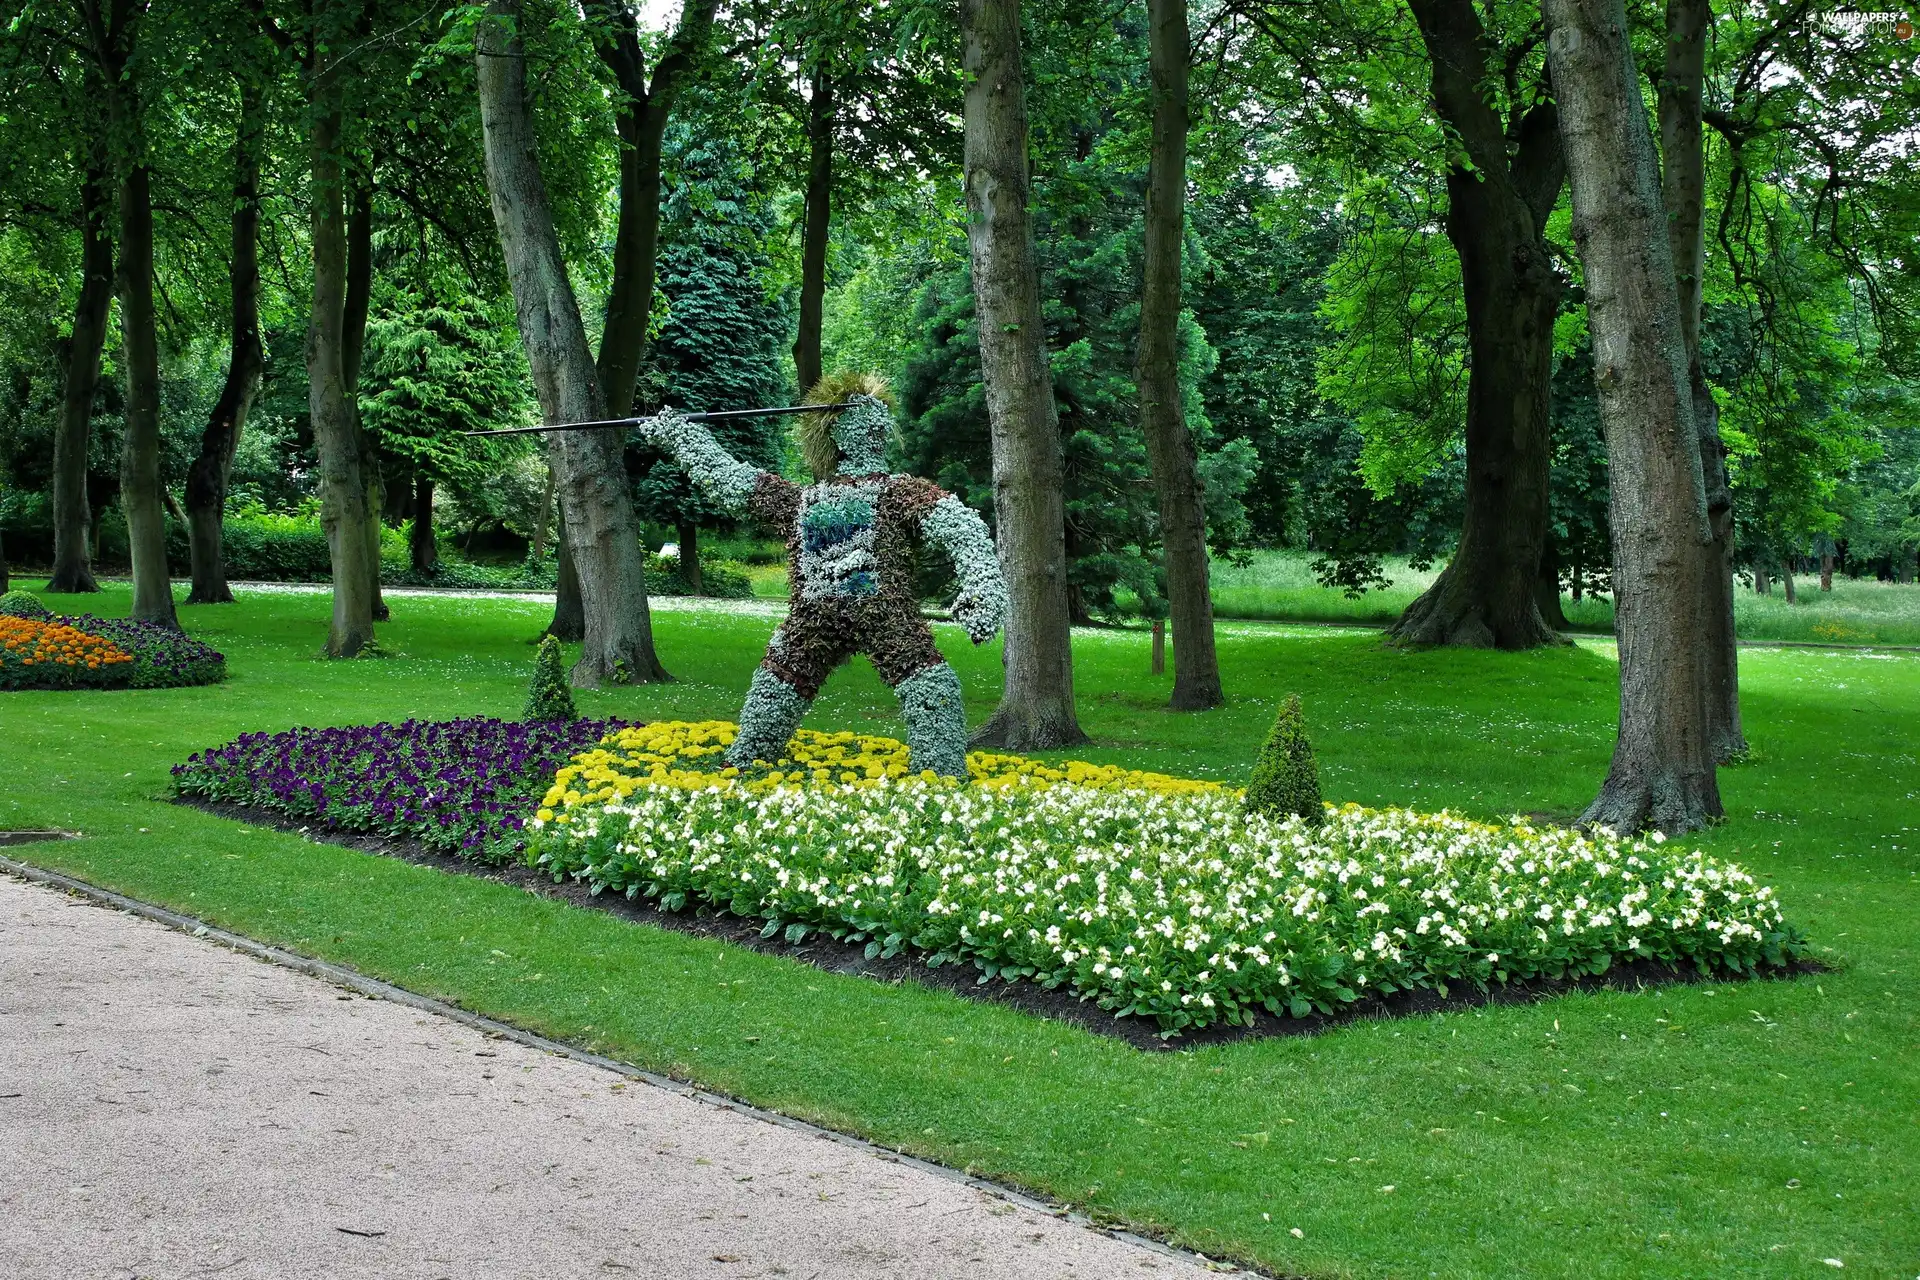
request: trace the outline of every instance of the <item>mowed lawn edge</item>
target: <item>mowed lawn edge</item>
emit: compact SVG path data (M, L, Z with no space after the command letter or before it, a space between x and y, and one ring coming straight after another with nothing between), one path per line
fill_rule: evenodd
M165 765L240 730L423 714L513 714L535 606L456 603L465 629L457 644L432 640L433 609L387 629L404 658L370 665L313 662L316 601L188 611L188 626L222 627L236 679L198 709L178 691L157 695L10 695L0 753L11 778L0 823L88 829L89 840L14 849L17 856L589 1047L1169 1234L1203 1251L1309 1275L1594 1275L1801 1274L1831 1256L1869 1274L1897 1275L1916 1251L1912 1123L1913 1015L1877 994L1910 972L1915 859L1904 849L1876 863L1853 823L1883 826L1903 795L1891 786L1879 717L1913 714L1915 668L1873 671L1867 711L1829 714L1836 659L1771 656L1748 676L1757 761L1725 776L1736 814L1764 796L1793 820L1740 818L1702 843L1773 876L1795 917L1843 968L1816 980L1564 997L1541 1005L1360 1025L1313 1037L1147 1055L1062 1026L908 985L892 989L550 903L514 890L218 819L165 802ZM1491 817L1521 794L1564 808L1599 775L1611 711L1517 707L1504 679L1535 683L1549 703L1611 668L1589 654L1490 663L1485 655L1394 655L1367 641L1224 636L1229 677L1266 700L1195 728L1131 669L1145 646L1092 636L1080 651L1084 700L1101 755L1148 767L1229 776L1279 690L1305 686L1334 797L1458 807ZM661 647L682 683L585 700L588 714L726 715L771 620L661 615ZM889 708L870 672L856 672L827 691L821 723L886 730ZM976 717L991 704L991 653L957 650ZM1766 795L1821 759L1829 791L1810 804ZM1495 739L1522 712L1540 723L1508 777ZM1464 753L1473 787L1441 766ZM1427 713L1412 739L1401 722L1415 704ZM1813 702L1799 688L1825 671Z

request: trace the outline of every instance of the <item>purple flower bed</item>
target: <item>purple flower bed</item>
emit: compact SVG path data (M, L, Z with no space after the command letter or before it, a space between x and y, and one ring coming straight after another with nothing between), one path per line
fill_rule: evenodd
M85 614L56 617L51 620L109 640L136 658L134 663L125 665L125 679L115 682L131 688L160 688L211 684L225 680L225 656L208 644L173 629L129 619L107 619Z
M326 827L416 839L438 851L489 863L510 860L522 847L520 832L561 766L627 721L519 722L476 717L449 721L419 721L248 734L197 754L172 770L176 790L182 795L261 808L286 817L315 819Z

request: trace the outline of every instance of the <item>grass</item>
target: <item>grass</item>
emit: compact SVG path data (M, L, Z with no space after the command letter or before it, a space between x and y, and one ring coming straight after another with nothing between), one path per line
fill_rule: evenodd
M232 679L209 689L0 696L0 826L80 828L90 838L12 851L98 883L785 1111L1033 1188L1204 1249L1305 1276L1808 1276L1841 1259L1849 1275L1910 1277L1920 1270L1920 1028L1912 998L1920 936L1920 657L1751 649L1741 660L1752 761L1721 776L1731 820L1701 842L1773 882L1834 970L1811 979L1592 993L1160 1055L912 985L888 987L570 908L505 887L222 820L165 802L168 765L245 729L518 711L543 608L512 600L395 599L386 661L318 662L327 598L253 595L236 606L182 609L184 623L228 652ZM1203 716L1172 716L1138 631L1080 634L1075 675L1090 759L1240 781L1282 695L1302 692L1329 799L1451 808L1489 818L1517 810L1572 814L1592 795L1611 751L1615 673L1606 643L1540 653L1396 652L1353 632L1227 622L1219 635L1230 706ZM581 695L586 715L730 718L774 618L750 613L659 611L654 622L675 684ZM893 731L892 699L863 662L836 675L815 709L816 725ZM942 630L980 720L996 692L997 656ZM123 593L87 603L125 610Z
M1413 569L1403 560L1389 560L1383 568L1393 585L1350 600L1340 590L1321 586L1310 571L1311 553L1292 551L1258 551L1244 568L1219 560L1213 568L1213 594L1217 615L1228 618L1328 622L1381 626L1391 624L1436 577L1442 564L1423 571ZM1830 593L1819 592L1817 575L1798 577L1799 603L1788 605L1778 584L1770 596L1759 596L1744 585L1735 591L1736 631L1743 639L1845 644L1920 645L1920 586L1838 577ZM1614 625L1610 598L1589 596L1577 603L1563 595L1563 610L1575 630L1609 633Z

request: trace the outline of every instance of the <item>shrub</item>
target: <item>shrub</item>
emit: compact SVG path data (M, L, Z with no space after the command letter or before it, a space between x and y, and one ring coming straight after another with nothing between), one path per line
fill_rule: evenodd
M16 590L0 594L0 616L34 620L44 620L50 617L51 613L39 599L29 592Z
M745 567L737 562L704 558L700 560L702 579L701 596L724 599L747 599L753 596L751 580ZM677 558L664 558L655 553L649 553L644 561L648 594L664 596L692 596Z
M523 720L535 722L570 722L580 718L572 697L559 641L550 634L541 639L536 652L535 663Z
M885 955L914 946L933 964L968 961L987 975L1064 987L1120 1016L1154 1017L1168 1034L1217 1022L1245 1023L1260 1009L1284 1017L1336 1010L1368 994L1599 974L1617 960L1648 959L1724 974L1786 963L1807 949L1772 893L1738 867L1660 841L1472 822L1450 815L1342 807L1319 826L1247 812L1237 791L1205 783L1175 792L1059 781L997 770L1002 786L847 769L747 780L716 766L731 733L711 726L664 726L588 751L557 775L528 836L530 859L549 873L678 908L698 904L757 918L796 941L815 928Z
M508 860L519 850L522 825L562 764L625 723L620 721L521 722L473 718L443 722L421 721L250 734L195 755L171 771L176 790L182 795L255 807L290 818L312 819L329 828L416 839L434 850L483 861Z
M1291 694L1281 708L1255 762L1245 800L1248 812L1275 819L1297 816L1310 825L1318 826L1325 812L1313 750L1306 733L1300 697Z

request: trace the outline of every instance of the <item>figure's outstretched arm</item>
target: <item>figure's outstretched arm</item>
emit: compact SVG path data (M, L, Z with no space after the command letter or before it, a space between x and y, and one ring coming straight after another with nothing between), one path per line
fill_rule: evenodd
M941 548L952 562L961 586L952 607L953 615L977 645L987 642L1002 626L1008 606L1007 592L990 532L981 517L958 498L947 493L921 519L921 533L927 541Z
M674 409L665 409L650 419L643 420L635 430L640 439L662 451L685 473L695 489L729 516L747 515L762 471L731 456L709 431Z

